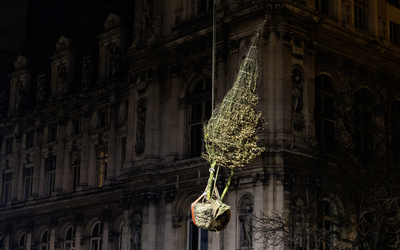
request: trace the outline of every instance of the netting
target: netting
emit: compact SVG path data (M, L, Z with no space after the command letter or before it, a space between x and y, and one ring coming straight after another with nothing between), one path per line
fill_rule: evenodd
M263 128L263 121L261 112L257 111L258 99L256 91L260 73L259 66L259 50L258 45L261 35L259 31L253 38L247 55L240 67L239 71L232 88L225 96L221 104L214 109L210 119L204 126L204 138L206 153L202 155L213 165L225 167L235 170L243 168L264 151L264 148L257 145L258 139L257 132Z

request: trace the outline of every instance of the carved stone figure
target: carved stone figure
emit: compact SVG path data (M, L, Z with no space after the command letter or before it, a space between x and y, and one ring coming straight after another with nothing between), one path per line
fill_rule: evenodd
M26 93L21 83L18 87L18 109L23 109L25 106Z
M145 129L146 115L146 111L147 107L146 106L146 102L142 101L141 103L140 101L137 111L137 121L136 138L135 153L140 154L144 152L145 138Z
M292 82L292 91L293 101L292 99L293 105L293 113L301 114L303 107L303 83L302 85L303 79L302 74L300 70L298 69L294 69L293 73Z
M117 74L118 73L119 73L120 68L121 56L119 48L116 45L115 47L111 47L110 50L109 69L109 76L112 76Z
M45 90L46 90L45 88L44 77L40 77L38 81L38 86L37 95L38 103L40 104L44 103L45 99Z
M250 206L246 207L246 211L245 215L238 216L242 226L241 230L242 230L246 246L252 246L252 230L251 226L252 222L252 215L253 217L252 209Z
M131 237L132 245L132 250L140 250L141 248L141 240L142 226L140 221L135 221L132 230L132 239Z
M67 90L67 84L68 74L67 70L65 66L64 66L62 67L61 67L59 75L59 93L62 94L66 94Z
M83 86L87 86L91 84L92 84L93 72L93 64L91 58L87 58L85 59L84 60L83 73L82 80Z

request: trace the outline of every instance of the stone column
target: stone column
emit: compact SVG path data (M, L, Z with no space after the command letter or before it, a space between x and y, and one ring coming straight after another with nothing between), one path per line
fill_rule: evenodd
M170 145L169 156L172 162L176 156L177 157L179 153L179 140L178 136L179 124L179 86L181 82L181 76L178 74L180 73L177 65L171 66L171 71L172 79L171 84L170 113Z
M109 223L111 215L111 210L104 210L103 213L103 233L102 246L102 250L108 250L109 248Z
M10 239L11 237L12 225L7 225L5 228L5 250L10 250L11 241Z
M90 157L90 136L91 116L91 112L86 108L84 112L83 127L82 152L81 155L80 183L78 189L79 190L83 190L88 184L88 176Z
M114 182L115 182L116 176L117 153L117 136L118 138L117 126L118 114L115 100L110 100L110 106L109 110L110 118L110 133L108 145L108 156L107 175L107 179L105 185L108 185Z
M144 207L143 214L142 238L142 249L150 250L154 250L158 249L156 244L157 234L157 208L156 203L158 199L158 195L157 194L152 192L149 192L141 195L143 199L148 201L148 205Z
M19 176L20 170L20 153L19 153L21 145L22 133L23 132L20 132L18 127L16 127L15 130L14 146L13 151L13 158L14 160L12 168L13 168L12 179L11 196L9 202L10 203L12 203L12 201L16 201L20 192L19 191L21 185L19 185L21 180L22 180L22 176Z
M42 130L43 132L43 127L41 124L37 124L36 127L36 142L35 146L34 163L33 180L32 191L31 195L36 198L39 194L39 190L40 174L42 158L42 147L43 135Z
M59 124L59 125L58 146L56 164L55 186L55 192L59 192L62 191L63 183L63 177L65 158L65 146L66 126L66 120L64 119L60 119Z
M56 231L56 229L58 222L58 218L54 217L53 216L50 220L50 237L49 250L55 250Z
M131 248L130 243L130 229L129 225L130 221L130 211L131 201L132 201L130 196L125 196L122 201L124 210L123 211L123 216L122 235L122 249L129 249Z
M83 229L82 224L84 217L84 215L83 214L79 214L75 216L75 237L74 250L80 250L81 248L81 237L83 234ZM88 242L87 244L89 244Z
M32 236L32 232L34 225L32 221L31 221L27 223L26 230L26 246L25 250L31 250Z
M134 144L136 133L135 128L135 115L136 117L135 107L137 100L135 99L135 95L136 89L134 84L133 86L134 77L131 77L129 88L128 112L127 130L126 149L126 159L122 171L127 171L132 165L134 151Z
M164 236L164 249L174 249L173 242L174 241L173 236L173 226L172 222L173 212L173 206L172 206L174 199L174 191L172 190L166 190L168 191L164 191L165 211L165 215Z

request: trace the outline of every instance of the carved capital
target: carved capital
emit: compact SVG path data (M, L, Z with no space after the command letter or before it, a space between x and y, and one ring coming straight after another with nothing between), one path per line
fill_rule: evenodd
M56 217L51 217L50 220L50 226L53 228L57 226L58 224L58 218Z
M168 202L166 203L174 201L175 196L174 195L174 190L166 190L162 193L164 193L164 198L165 202Z
M76 224L80 224L83 223L84 218L84 214L80 213L76 215L75 218L75 222Z

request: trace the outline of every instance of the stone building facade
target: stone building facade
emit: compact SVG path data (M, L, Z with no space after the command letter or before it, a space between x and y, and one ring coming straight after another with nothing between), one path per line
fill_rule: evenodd
M260 134L261 142L267 150L244 171L236 173L225 202L231 206L232 217L228 227L218 234L199 230L192 223L189 211L190 205L204 190L209 173L209 165L200 157L203 149L201 127L211 114L212 30L212 0L139 1L122 1L102 9L103 15L88 15L82 22L89 20L99 29L97 34L83 38L73 32L59 36L52 55L42 55L52 61L42 69L22 55L15 59L15 69L9 80L9 102L7 114L0 122L1 155L0 168L0 249L8 250L19 249L83 249L177 249L181 250L210 249L258 249L264 245L244 222L251 221L251 212L283 210L290 204L290 193L286 187L294 178L305 179L314 176L303 163L310 157L303 153L306 138L326 145L331 137L329 129L321 131L313 115L313 110L324 105L316 99L322 92L315 88L317 81L333 82L342 80L350 70L362 76L370 69L383 69L396 75L400 64L400 14L399 1L373 0L306 0L302 1L280 0L217 0L216 103L220 102L232 84L241 62L246 54L251 39L267 13L270 15L260 47L262 77L259 85L260 109L268 123ZM227 173L222 169L219 178L219 189L224 186ZM328 118L322 117L317 121L334 124Z

